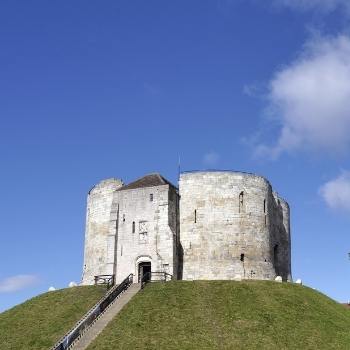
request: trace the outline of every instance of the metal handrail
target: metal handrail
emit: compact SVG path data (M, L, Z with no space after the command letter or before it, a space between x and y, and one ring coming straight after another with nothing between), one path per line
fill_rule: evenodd
M103 298L97 303L77 322L75 326L62 337L50 350L66 350L83 334L84 330L88 328L108 307L121 293L128 289L133 282L133 274L131 274L123 280L119 285L115 286L109 290Z
M114 275L96 275L98 276L94 276L94 281L95 285L107 285L107 289L108 289L114 285Z
M166 272L158 271L154 271L152 272L148 272L142 276L141 281L141 289L143 289L147 283L152 282L164 282L171 281L173 278L174 277L170 274Z

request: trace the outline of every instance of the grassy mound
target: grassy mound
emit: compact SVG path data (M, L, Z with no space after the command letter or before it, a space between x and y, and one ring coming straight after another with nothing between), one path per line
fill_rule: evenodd
M162 284L158 283L151 284L138 294L133 299L107 327L88 349L93 350L144 349L177 349L181 350L228 349L299 349L350 349L350 310L312 289L288 283L280 283L261 281L238 282L226 281L200 281L190 282L180 281Z
M0 350L47 350L77 322L105 293L105 287L78 287L60 290L43 294L0 314Z

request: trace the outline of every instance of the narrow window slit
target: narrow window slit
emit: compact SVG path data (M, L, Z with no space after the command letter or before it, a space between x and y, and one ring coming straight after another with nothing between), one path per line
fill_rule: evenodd
M242 191L239 195L239 213L243 212L244 204L244 192Z

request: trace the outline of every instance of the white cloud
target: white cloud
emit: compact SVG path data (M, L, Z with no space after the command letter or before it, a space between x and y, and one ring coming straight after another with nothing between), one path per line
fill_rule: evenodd
M0 281L0 293L9 293L18 291L34 285L38 282L38 277L34 275L18 275L10 277L9 277Z
M333 209L338 209L348 211L350 212L350 172L344 171L341 175L334 179L329 181L322 186L319 191L320 194L323 198L328 206Z
M217 165L220 159L220 155L217 153L213 151L209 151L211 152L206 153L203 158L203 163L207 166L213 166Z
M350 144L350 38L343 35L336 37L317 37L307 42L303 51L296 60L276 73L269 84L268 103L268 109L270 113L278 123L280 130L277 142L273 145L259 144L255 151L259 155L277 158L282 152L308 149L338 153L346 150Z
M294 9L305 11L309 10L313 10L325 12L330 12L338 8L349 8L349 0L274 0L274 4L277 6L285 6Z

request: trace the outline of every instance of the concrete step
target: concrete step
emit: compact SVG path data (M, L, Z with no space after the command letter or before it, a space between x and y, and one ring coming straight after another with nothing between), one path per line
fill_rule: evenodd
M104 313L94 322L74 344L72 344L69 350L85 350L91 343L102 331L108 324L120 311L141 288L141 283L134 283L112 303Z

